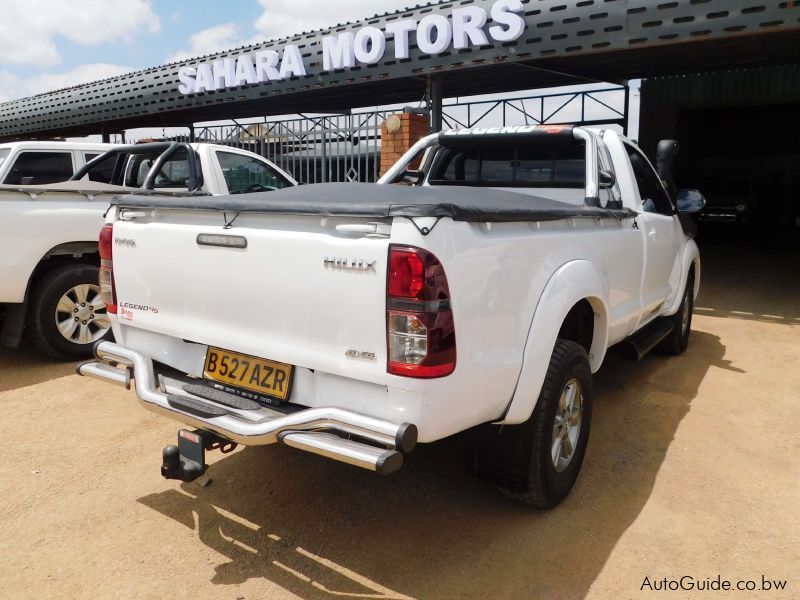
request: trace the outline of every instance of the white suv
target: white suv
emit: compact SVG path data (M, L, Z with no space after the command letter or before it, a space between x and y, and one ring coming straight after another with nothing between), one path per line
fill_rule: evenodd
M101 154L115 146L111 144L60 142L49 142L29 141L0 144L0 183L8 185L42 185L67 181L84 165Z

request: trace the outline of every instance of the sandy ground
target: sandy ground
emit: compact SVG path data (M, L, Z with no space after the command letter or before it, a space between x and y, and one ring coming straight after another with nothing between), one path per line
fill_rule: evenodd
M694 597L689 592L651 593L639 591L644 580L685 577L761 581L761 577L789 580L786 592L722 592L722 597L800 598L800 402L800 293L795 262L777 270L753 262L749 276L740 268L715 271L711 260L689 351L681 358L649 356L640 365L612 356L597 377L597 396L591 441L583 471L571 496L556 510L537 513L502 498L492 487L469 477L462 465L463 440L457 438L416 450L400 473L387 479L283 447L247 449L227 456L211 454L210 484L162 481L158 471L162 446L173 443L177 425L142 410L129 392L73 375L73 366L49 363L29 351L0 353L0 598L501 598L584 598Z

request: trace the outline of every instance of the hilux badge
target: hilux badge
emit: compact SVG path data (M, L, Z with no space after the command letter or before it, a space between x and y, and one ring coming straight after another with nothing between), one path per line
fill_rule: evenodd
M114 237L114 241L115 245L123 247L134 248L138 247L134 239Z
M377 260L370 261L361 259L353 259L330 257L326 257L323 262L325 267L339 270L363 272L376 272Z

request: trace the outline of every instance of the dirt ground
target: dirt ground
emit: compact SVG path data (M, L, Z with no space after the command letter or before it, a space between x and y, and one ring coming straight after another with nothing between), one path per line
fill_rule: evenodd
M800 283L797 257L783 257L783 263L741 260L732 268L720 251L709 253L690 349L683 357L649 356L639 365L613 355L597 377L597 398L588 455L575 490L558 509L537 513L506 500L491 487L468 476L462 464L463 441L457 438L415 450L398 476L384 478L283 447L246 449L224 457L212 453L209 485L166 482L159 475L161 447L174 442L177 425L140 409L131 393L74 375L74 366L47 362L30 351L0 352L0 598L497 598L585 598L693 597L689 592L658 593L640 590L644 581L683 577L739 580L788 579L786 591L727 593L730 597L800 598L800 314Z

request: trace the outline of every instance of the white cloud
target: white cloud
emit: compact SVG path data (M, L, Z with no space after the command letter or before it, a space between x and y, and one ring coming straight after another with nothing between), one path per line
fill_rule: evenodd
M416 5L412 0L341 0L322 3L317 0L258 0L264 11L255 23L255 33L249 36L241 35L236 24L226 23L197 32L189 38L189 48L183 49L167 57L167 62L173 62L201 56L277 38L286 37L306 31L321 29L345 22L363 19L381 13L397 10Z
M131 67L103 63L81 65L69 71L61 73L48 73L26 78L22 78L5 70L0 70L0 102L73 86L123 74L135 70Z
M118 43L131 41L143 33L156 33L160 28L160 22L151 5L151 0L76 0L72 3L61 0L3 0L4 15L0 20L0 64L51 66L58 63L60 56L56 45L59 37L65 37L75 42L87 45L109 42ZM187 47L165 58L168 63L267 40L333 25L415 5L414 0L340 0L335 3L321 3L317 0L258 0L264 11L255 24L255 31L241 32L235 23L224 23L198 32L189 38ZM28 77L0 69L0 102L118 75L135 69L129 67L103 63L82 65L65 72L44 74Z
M82 45L93 45L110 42L115 44L131 42L143 33L157 33L160 28L160 22L151 5L150 0L78 0L71 2L63 0L3 0L2 16L0 20L0 64L51 66L60 63L61 57L56 44L60 36Z
M173 62L205 55L215 52L224 50L228 50L245 44L245 41L240 39L237 26L233 23L226 23L203 30L193 35L189 38L190 48L181 50L166 58L167 62Z
M335 2L320 2L316 0L258 0L264 11L256 22L255 27L263 40L290 36L305 31L313 31L349 21L362 20L371 16L418 5L412 0L339 0Z

